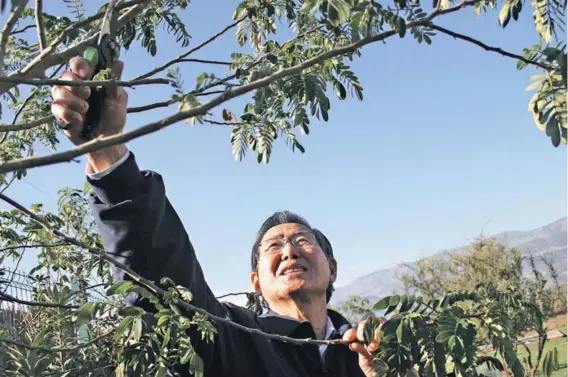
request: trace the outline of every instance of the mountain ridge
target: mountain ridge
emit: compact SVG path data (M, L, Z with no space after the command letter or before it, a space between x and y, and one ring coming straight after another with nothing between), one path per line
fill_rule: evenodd
M564 217L545 225L526 231L511 230L498 233L489 237L510 247L514 247L520 250L524 256L532 252L536 256L544 256L552 260L559 276L559 281L566 281L567 275L567 231L568 217ZM407 272L409 268L404 265L413 266L417 260L400 263L392 267L380 269L356 278L343 286L337 287L331 299L330 304L336 306L340 305L350 297L356 295L368 298L372 301L377 300L384 296L395 293L402 293L404 288L401 281L397 278L397 274ZM448 248L433 253L423 258L436 258L449 251L462 252L467 250L468 244L454 248ZM524 273L530 273L528 266L524 266ZM542 264L537 263L537 267Z

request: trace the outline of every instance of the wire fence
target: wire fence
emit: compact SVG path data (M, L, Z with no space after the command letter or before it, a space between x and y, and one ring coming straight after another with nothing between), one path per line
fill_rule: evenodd
M17 325L21 320L23 315L29 312L30 307L29 303L34 302L39 282L31 276L21 271L16 271L5 268L0 268L0 328L9 329ZM105 297L104 293L97 289L92 289L86 293L88 301L103 301ZM51 278L51 281L40 283L44 286L48 285L56 280Z

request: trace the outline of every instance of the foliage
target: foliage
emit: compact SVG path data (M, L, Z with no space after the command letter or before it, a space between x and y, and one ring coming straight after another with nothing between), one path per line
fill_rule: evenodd
M331 95L345 101L349 95L363 101L363 87L351 65L364 45L406 38L429 45L442 33L482 47L484 43L437 26L437 20L473 7L479 16L489 8L499 7L498 20L504 28L517 18L525 5L520 1L467 0L461 3L440 0L425 4L419 1L329 0L242 0L236 7L231 24L202 43L193 45L186 53L129 82L113 84L126 86L149 85L151 76L163 75L173 91L167 100L127 110L132 113L176 105L179 112L163 121L141 127L138 136L127 133L133 139L182 120L228 126L235 159L242 160L249 151L255 152L258 162L269 162L275 141L280 138L294 151L305 152L297 133L308 135L314 121L328 121L331 115ZM203 364L191 341L201 337L215 342L215 326L202 313L185 310L192 293L164 278L164 292L133 282L114 284L109 264L117 263L101 255L101 241L87 207L88 185L82 189L61 188L55 212L46 211L41 203L34 204L29 214L20 209L0 211L0 259L18 261L27 252L37 252L37 265L30 273L36 281L32 301L24 302L17 328L1 329L0 341L8 350L9 365L1 372L7 375L39 376L56 375L140 375L162 376L176 364L188 364L199 376ZM67 15L48 14L40 8L43 1L14 0L0 38L0 116L10 109L13 118L0 125L0 196L14 206L3 193L27 174L27 169L67 161L87 153L83 148L60 152L61 129L50 113L50 89L70 58L84 50L96 38L102 14L88 16L84 0L62 0ZM441 375L446 358L453 360L456 374L474 376L480 363L507 368L518 377L522 367L512 351L515 309L531 307L511 293L509 286L473 287L462 293L463 285L432 291L445 299L421 300L413 296L394 296L383 299L373 309L384 307L393 315L384 332L380 358L391 373L399 375L415 366L425 375ZM516 59L518 70L529 66L539 72L529 89L536 92L529 105L537 125L547 133L555 147L566 140L566 47L556 31L562 29L566 3L550 0L533 1L536 44L519 55L494 48L488 50ZM164 29L183 47L190 47L190 28L179 15L191 6L189 0L128 0L117 4L122 22L117 41L127 50L138 44L154 57L161 51L155 32ZM230 31L235 33L236 45L224 62L189 57ZM477 355L474 349L476 335L483 332L505 361ZM130 292L137 292L155 305L153 313L125 306L123 297ZM203 72L188 81L179 66L189 63L206 64ZM240 115L228 110L227 100L251 93ZM549 307L539 278L531 289L540 300L535 312ZM370 303L358 299L348 304L354 318L368 309ZM260 312L266 307L260 298L250 294L248 308ZM95 287L107 288L107 297L95 301L87 294ZM276 25L285 25L294 36L283 43ZM116 139L104 138L91 144L97 149L117 143ZM555 358L544 355L545 372L555 368ZM226 76L215 72L207 65L227 68ZM43 159L35 154L41 147L51 152ZM2 301L14 300L3 294ZM506 305L498 299L507 297Z
M557 307L566 307L566 289L558 281L558 276L552 263L542 256L538 257L550 273L546 277L536 264L536 258L531 254L525 256L517 249L504 246L493 239L481 238L471 244L466 251L447 252L442 256L421 259L413 266L408 266L412 271L399 277L404 283L407 292L423 295L430 300L441 300L445 293L461 289L468 290L475 290L479 293L499 298L495 303L507 309L515 309L508 313L507 320L511 338L516 341L528 329L535 329L538 335L538 353L530 354L523 361L528 369L534 374L540 364L544 367L545 358L548 363L548 368L557 364L551 363L549 352L544 356L543 351L546 341L546 331L543 321L557 314ZM523 308L511 306L511 301L500 293L505 291L515 292L516 296L525 302ZM477 332L475 344L485 344L492 337L488 331ZM532 276L524 276L523 271L523 260L532 271ZM474 308L473 303L462 303L460 307L470 311Z
M330 308L339 312L352 324L357 324L366 313L373 312L371 303L369 299L358 295L355 295L350 297L347 301L343 302L340 307L329 306Z

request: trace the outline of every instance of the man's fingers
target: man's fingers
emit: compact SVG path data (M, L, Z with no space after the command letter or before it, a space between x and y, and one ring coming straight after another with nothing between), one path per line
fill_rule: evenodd
M74 126L80 127L83 121L83 117L80 113L69 108L62 103L57 100L52 102L51 109L52 112L55 117L66 123L72 124Z
M51 91L55 99L56 97L56 92L62 88L64 88L70 92L75 94L84 99L88 99L90 95L90 87L86 86L54 85ZM59 79L63 81L76 81L78 82L82 80L78 75L70 71L65 71Z
M75 56L69 60L69 63L71 71L78 75L81 79L85 80L89 79L91 74L89 65L86 60L79 56Z
M67 87L57 86L52 89L52 94L54 99L57 103L62 104L68 108L79 113L85 114L88 109L88 102L71 92Z
M364 332L365 328L366 320L364 321L359 323L357 327L357 340L360 342L366 342L366 340Z
M352 328L346 331L343 336L343 340L348 342L352 342L356 340L356 329Z
M366 348L364 344L358 342L354 342L354 343L349 344L349 349L357 353L366 358L372 359L372 356L368 349Z

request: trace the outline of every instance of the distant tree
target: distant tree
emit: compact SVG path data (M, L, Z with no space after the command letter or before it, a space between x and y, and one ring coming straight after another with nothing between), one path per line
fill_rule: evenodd
M372 305L369 299L362 297L358 295L353 295L346 301L342 302L340 306L330 306L331 309L335 309L346 317L350 322L354 324L359 322L364 314L368 312L372 312Z
M559 283L558 276L552 263L542 256L538 258L548 270L548 279L536 266L536 257L530 254L524 258L520 250L508 247L491 239L480 238L471 244L465 252L456 251L444 253L443 255L419 260L415 266L406 264L410 272L399 275L408 293L421 295L435 301L442 300L445 294L456 290L475 291L480 297L495 298L495 305L499 305L506 315L502 320L507 321L509 334L517 346L525 347L529 355L524 361L530 375L535 376L540 365L550 370L556 353L544 354L544 348L547 338L544 320L557 314L556 307L566 305L566 288ZM538 345L536 354L532 354L525 344L517 340L521 334L529 329L538 332ZM478 346L487 345L491 338L489 332L478 332L476 342ZM533 276L523 276L523 260L528 262ZM522 307L513 305L509 295L513 295L526 304ZM461 308L465 310L474 310L476 303L462 303ZM526 311L527 305L532 309Z

